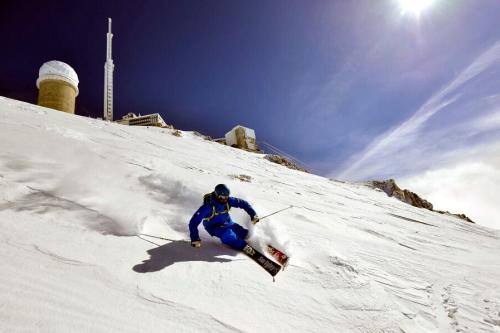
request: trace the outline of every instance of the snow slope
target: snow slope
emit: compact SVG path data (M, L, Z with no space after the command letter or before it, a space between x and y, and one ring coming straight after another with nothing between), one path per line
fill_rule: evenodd
M130 127L72 115L0 97L0 332L36 331L51 332L192 332L197 331L288 332L500 332L500 232L409 206L361 184L349 184L291 170L267 161L262 156L220 145L187 132L176 138L169 129ZM275 284L268 274L245 256L221 244L200 228L203 244L200 249L191 248L184 240L188 238L187 222L203 198L218 183L228 183L233 195L250 201L260 216L291 205L296 206L251 227L251 243L260 248L268 241L292 254L290 266L278 275ZM250 223L244 211L232 209L233 218L245 226ZM239 181L234 175L252 176L251 182ZM168 238L172 241L145 236L140 233Z

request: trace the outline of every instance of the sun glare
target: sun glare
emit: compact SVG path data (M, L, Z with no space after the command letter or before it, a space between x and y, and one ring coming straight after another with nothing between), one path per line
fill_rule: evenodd
M398 0L402 14L406 14L410 13L416 16L419 16L421 12L431 5L435 1L433 0Z

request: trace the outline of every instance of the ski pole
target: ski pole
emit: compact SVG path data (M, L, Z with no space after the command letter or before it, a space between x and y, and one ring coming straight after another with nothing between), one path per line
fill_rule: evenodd
M183 242L187 243L191 242L189 240L181 239L173 239L157 236L146 234L141 233L140 235L155 238L169 241L176 242Z
M295 206L291 205L290 206L283 209L279 210L275 212L260 218L259 217L259 222L264 219L270 216L274 215L283 211L291 208Z

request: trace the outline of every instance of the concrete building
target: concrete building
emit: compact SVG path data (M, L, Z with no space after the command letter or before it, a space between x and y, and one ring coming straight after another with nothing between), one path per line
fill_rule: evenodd
M70 66L63 62L54 60L44 63L39 70L39 76L36 82L37 88L39 89L38 100L38 105L74 114L75 112L75 102L79 92L78 87L79 80L75 70Z
M258 149L256 141L255 131L251 129L238 125L232 129L232 130L225 134L225 140L227 145L239 148L253 151L257 151Z
M117 120L116 122L124 125L135 126L150 126L163 127L167 127L166 123L158 113L148 115L140 116L142 115L137 116L137 115L133 113L129 113L120 120Z

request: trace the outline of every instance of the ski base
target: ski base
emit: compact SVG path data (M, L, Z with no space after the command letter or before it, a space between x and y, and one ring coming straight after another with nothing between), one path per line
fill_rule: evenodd
M267 245L267 250L269 254L273 256L273 257L279 264L283 266L283 270L288 264L289 258L286 254L272 246L273 245Z

